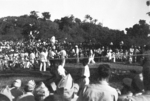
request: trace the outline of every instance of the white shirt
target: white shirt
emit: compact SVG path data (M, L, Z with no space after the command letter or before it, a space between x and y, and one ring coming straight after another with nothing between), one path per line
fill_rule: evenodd
M54 58L54 56L57 54L53 51L49 51L49 57Z
M47 53L45 52L41 52L40 55L40 57L39 57L42 62L46 62L47 58Z
M30 60L34 60L35 59L35 55L36 54L32 53L30 55Z
M84 66L84 67L82 71L82 75L86 77L90 77L90 73L89 66L88 65Z
M68 55L67 54L65 50L61 50L58 54L62 57L60 58L64 58Z

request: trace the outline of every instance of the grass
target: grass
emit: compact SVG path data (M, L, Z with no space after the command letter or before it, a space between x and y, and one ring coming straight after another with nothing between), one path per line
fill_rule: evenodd
M30 70L23 70L17 69L19 70L13 70L1 71L0 74L0 87L7 85L11 85L12 82L17 79L21 79L22 81L22 85L24 85L30 80L35 80L37 82L43 81L51 77L51 74L48 72L42 72ZM121 83L123 78L128 77L132 77L132 73L130 71L134 70L139 71L143 70L142 69L142 67L137 65L128 65L120 63L105 63L105 64L109 64L113 71L112 72L112 76L110 80L111 85L115 87L116 88L121 88ZM82 65L80 64L66 64L65 69L71 74L74 79L75 82L79 82L81 72L82 68ZM98 64L93 64L89 65L90 69L91 76L90 79L93 84L96 81L97 77L97 68L99 64L103 64L104 63L96 63Z

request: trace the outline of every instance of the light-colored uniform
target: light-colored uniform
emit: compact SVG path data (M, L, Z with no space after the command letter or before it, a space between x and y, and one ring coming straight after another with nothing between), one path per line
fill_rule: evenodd
M83 91L84 92L81 92L77 101L117 101L118 99L118 94L116 90L117 89L115 89L110 86L109 85L107 82L102 82L104 83L99 84L101 83L95 84L93 84L86 87L85 88Z
M33 64L35 59L35 54L33 53L32 52L29 56L30 58L30 60Z
M47 60L47 53L45 52L41 52L40 54L40 58L39 56L41 62L46 62Z
M62 50L58 53L62 59L66 58L67 54L65 50Z

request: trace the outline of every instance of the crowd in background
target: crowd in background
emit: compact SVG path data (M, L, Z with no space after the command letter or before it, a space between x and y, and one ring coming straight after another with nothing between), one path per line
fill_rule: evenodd
M37 67L41 69L38 70L42 71L42 67L43 67L43 71L46 71L46 67L51 67L49 66L55 65L55 60L62 58L66 58L67 59L66 63L80 63L80 61L84 58L89 58L89 63L102 62L118 62L135 63L139 63L141 59L143 51L144 48L139 46L131 46L131 47L127 49L121 48L114 48L111 46L103 46L95 44L90 45L87 43L72 43L64 41L65 42L59 42L55 39L54 35L51 39L44 40L38 40L22 41L17 42L11 41L1 41L0 44L0 69L2 70L7 69L18 68L16 67L25 68L33 68Z
M25 42L21 42L5 41L1 42L1 69L25 68L34 69L38 67L39 71L46 71L48 67L54 67L51 72L53 75L53 79L48 82L47 86L43 81L38 83L33 80L29 80L24 86L20 86L22 81L18 79L13 82L11 86L6 86L0 90L0 100L5 101L149 101L150 98L149 93L150 92L149 81L149 63L150 59L149 54L150 46L145 48L146 52L143 53L143 50L139 47L132 47L128 50L118 49L113 49L110 47L100 47L96 48L92 47L84 47L80 44L81 45L74 45L70 43L59 43L55 41L55 37L52 37L50 41L45 41L37 40L39 41L32 40ZM143 61L141 62L143 65L143 71L141 72L133 71L133 78L126 78L122 79L123 87L120 89L110 86L109 80L111 76L112 72L111 67L107 64L100 64L97 69L98 76L95 84L90 84L90 74L89 63L95 63L101 61L110 61L108 62L124 61L130 63L141 61L140 60L142 56ZM65 66L66 62L71 62L82 63L83 65L81 76L79 82L75 83L70 73L66 72ZM145 55L141 56L141 54L142 53Z

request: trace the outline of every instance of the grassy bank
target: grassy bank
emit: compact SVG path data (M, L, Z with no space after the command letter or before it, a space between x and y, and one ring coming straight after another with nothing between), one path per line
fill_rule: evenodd
M22 85L26 84L27 81L31 80L35 80L36 82L43 81L51 77L52 75L51 76L50 72L39 72L38 69L36 71L32 70L25 70L19 69L17 70L12 70L0 71L0 87L7 85L5 84L10 85L14 80L19 79L23 80L22 81ZM126 77L132 77L132 73L130 71L134 70L139 71L143 70L142 69L142 67L137 65L129 65L118 63L107 63L105 64L109 64L113 71L112 72L112 76L110 80L111 84L115 87L120 88L121 86L122 79ZM74 79L75 82L79 82L81 72L82 68L82 65L80 64L66 64L66 70L71 74ZM98 64L93 64L89 65L90 69L91 75L90 79L93 84L97 78L97 69L96 69L99 65L104 63L96 63Z

